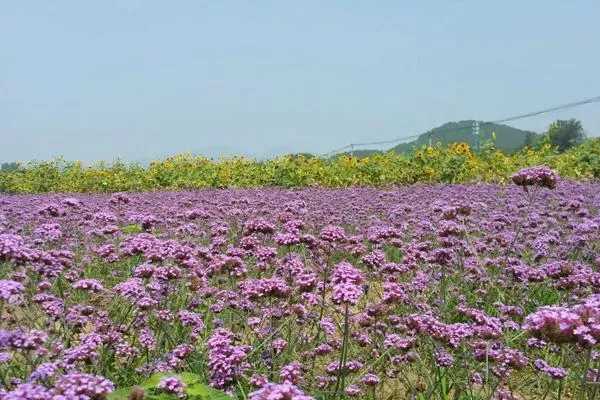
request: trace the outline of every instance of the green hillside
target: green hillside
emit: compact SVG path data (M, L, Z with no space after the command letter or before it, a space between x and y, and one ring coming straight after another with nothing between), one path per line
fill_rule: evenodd
M480 140L482 141L491 139L492 132L496 132L496 147L507 153L511 153L521 148L524 144L526 136L533 132L518 129L506 125L484 122L480 122ZM447 143L458 142L473 143L472 127L474 120L467 120L456 122L449 122L433 129L432 143L438 142ZM423 134L413 141L400 144L390 150L399 153L407 152L416 147L428 144L428 134Z

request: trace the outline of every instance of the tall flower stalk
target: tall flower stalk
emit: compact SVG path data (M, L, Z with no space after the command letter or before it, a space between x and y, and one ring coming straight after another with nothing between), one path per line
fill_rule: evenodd
M542 188L554 189L558 181L558 176L556 172L545 166L536 166L538 167L526 168L519 171L511 177L512 181L517 185L522 187L526 193L528 200L525 213L521 219L516 231L513 239L507 249L505 257L505 263L512 252L526 220L529 215L531 206L535 200L539 190Z
M358 304L358 302L363 293L362 284L365 279L362 272L347 262L342 262L334 268L331 278L333 286L331 297L332 301L336 304L340 304L344 306L343 321L344 321L342 347L340 351L340 355L334 393L334 399L338 392L343 392L345 388L346 362L348 357L350 320L350 306Z

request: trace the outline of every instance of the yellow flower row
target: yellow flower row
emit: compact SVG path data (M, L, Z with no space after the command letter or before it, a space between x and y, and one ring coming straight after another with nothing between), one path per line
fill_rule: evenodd
M455 183L480 182L506 182L513 172L527 166L545 164L556 170L562 178L587 179L600 177L600 139L595 139L562 153L547 143L534 149L526 148L514 154L504 154L491 143L484 144L480 152L475 153L467 143L455 143L448 145L423 146L409 154L379 153L367 158L358 159L343 155L327 159L300 155L278 157L264 162L242 157L222 158L216 161L187 154L182 154L163 160L154 161L147 167L117 161L112 163L100 162L84 167L80 161L70 162L60 159L48 162L37 162L19 166L15 172L0 172L0 191L14 193L59 192L101 192L173 189L245 187L341 187L364 186L389 187L394 185L424 182Z

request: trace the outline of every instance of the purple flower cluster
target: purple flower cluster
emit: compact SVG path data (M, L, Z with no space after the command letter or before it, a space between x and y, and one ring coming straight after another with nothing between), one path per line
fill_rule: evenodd
M249 394L249 398L252 400L314 400L314 398L305 394L299 389L290 383L274 384L270 383L265 385L260 389Z
M357 304L363 292L361 285L365 278L362 272L347 262L340 262L335 268L332 274L331 279L333 286L333 291L331 297L332 301L337 304L345 303L355 305Z
M242 293L247 297L251 299L254 299L266 297L285 297L293 290L288 286L287 286L284 280L280 278L270 278L268 279L247 279L243 281L238 285Z
M2 301L13 302L24 290L24 286L19 282L14 281L10 280L0 280L0 300Z
M545 187L549 189L555 189L558 179L558 174L551 169L545 166L537 166L535 167L527 168L523 169L512 175L511 179L516 185L525 187L530 186L538 186Z
M544 359L539 359L534 362L535 368L547 374L551 377L555 379L561 379L565 378L568 374L563 368L551 367Z
M99 281L95 279L84 279L76 281L72 284L75 289L79 289L90 292L99 292L103 290L104 290L104 288L103 284Z
M594 295L587 298L581 303L572 307L548 306L539 308L537 311L527 316L522 327L531 334L539 338L556 343L578 343L585 347L590 347L595 345L600 339L600 295Z
M251 348L248 346L233 346L234 334L222 328L218 328L208 340L207 345L209 352L208 370L211 376L211 385L217 388L225 388L232 384L248 367L245 357Z
M55 382L53 391L56 395L60 395L67 399L102 399L104 398L115 389L114 384L110 381L100 376L80 373L73 373L58 377ZM55 399L61 397L55 396Z
M183 392L186 386L179 377L175 376L173 377L162 377L157 386L158 389L170 394L175 394L182 397L185 396Z
M275 225L261 218L257 218L246 221L243 226L244 231L248 234L256 233L271 234L275 232Z

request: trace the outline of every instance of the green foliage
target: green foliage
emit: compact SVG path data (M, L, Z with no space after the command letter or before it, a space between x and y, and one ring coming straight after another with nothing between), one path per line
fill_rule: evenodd
M314 156L314 154L310 153L295 153L293 154L289 154L289 157L294 158L302 157L306 158L310 158Z
M376 153L367 158L350 157L342 155L326 159L302 155L288 156L262 161L240 157L224 158L216 161L184 154L164 160L152 162L147 168L118 161L111 164L101 162L89 167L84 168L80 162L68 162L62 159L51 161L29 163L12 172L0 172L0 192L11 193L38 193L42 192L81 193L100 193L126 191L172 190L206 188L310 187L314 186L331 188L365 186L386 187L403 184L430 183L507 182L513 172L527 166L545 164L556 170L562 178L579 179L600 178L600 168L598 160L600 152L600 139L590 139L561 153L547 135L539 138L534 148L524 148L510 155L503 153L496 145L501 135L491 135L489 139L481 139L480 152L474 153L467 143L455 143L448 145L437 143L431 147L424 145L408 154ZM123 233L130 234L140 231L139 226L126 226Z
M540 137L537 133L533 132L528 132L525 137L524 146L527 147L532 148L536 146L540 138Z
M383 154L383 152L378 150L354 150L353 155L357 158L361 159L362 158L367 158L372 156L376 154ZM351 156L352 152L345 152L345 153L337 155L338 157L343 155L346 156Z
M5 172L10 172L15 171L19 168L19 164L15 162L5 162L0 165L0 171Z
M580 144L584 141L586 136L584 130L580 121L575 119L570 119L568 120L558 120L551 124L546 134L553 146L557 146L561 152L569 148Z
M142 232L142 228L140 224L129 224L131 225L127 225L122 228L121 229L122 232L127 235L136 234Z
M156 387L163 377L170 377L175 376L179 377L186 386L184 390L188 400L231 400L230 396L223 392L201 383L202 377L196 374L184 372L179 374L169 373L157 373L153 375L138 386L134 387L121 388L113 392L108 396L108 400L127 400L134 389L144 394L144 398L150 400L175 400L179 398L175 395L163 393Z
M118 389L114 391L108 395L108 400L128 400L129 396L133 389L132 387L127 387L129 388L124 388Z
M224 393L218 390L205 385L195 384L185 389L185 393L189 395L187 396L192 399L197 398L203 400L231 400L231 397Z

